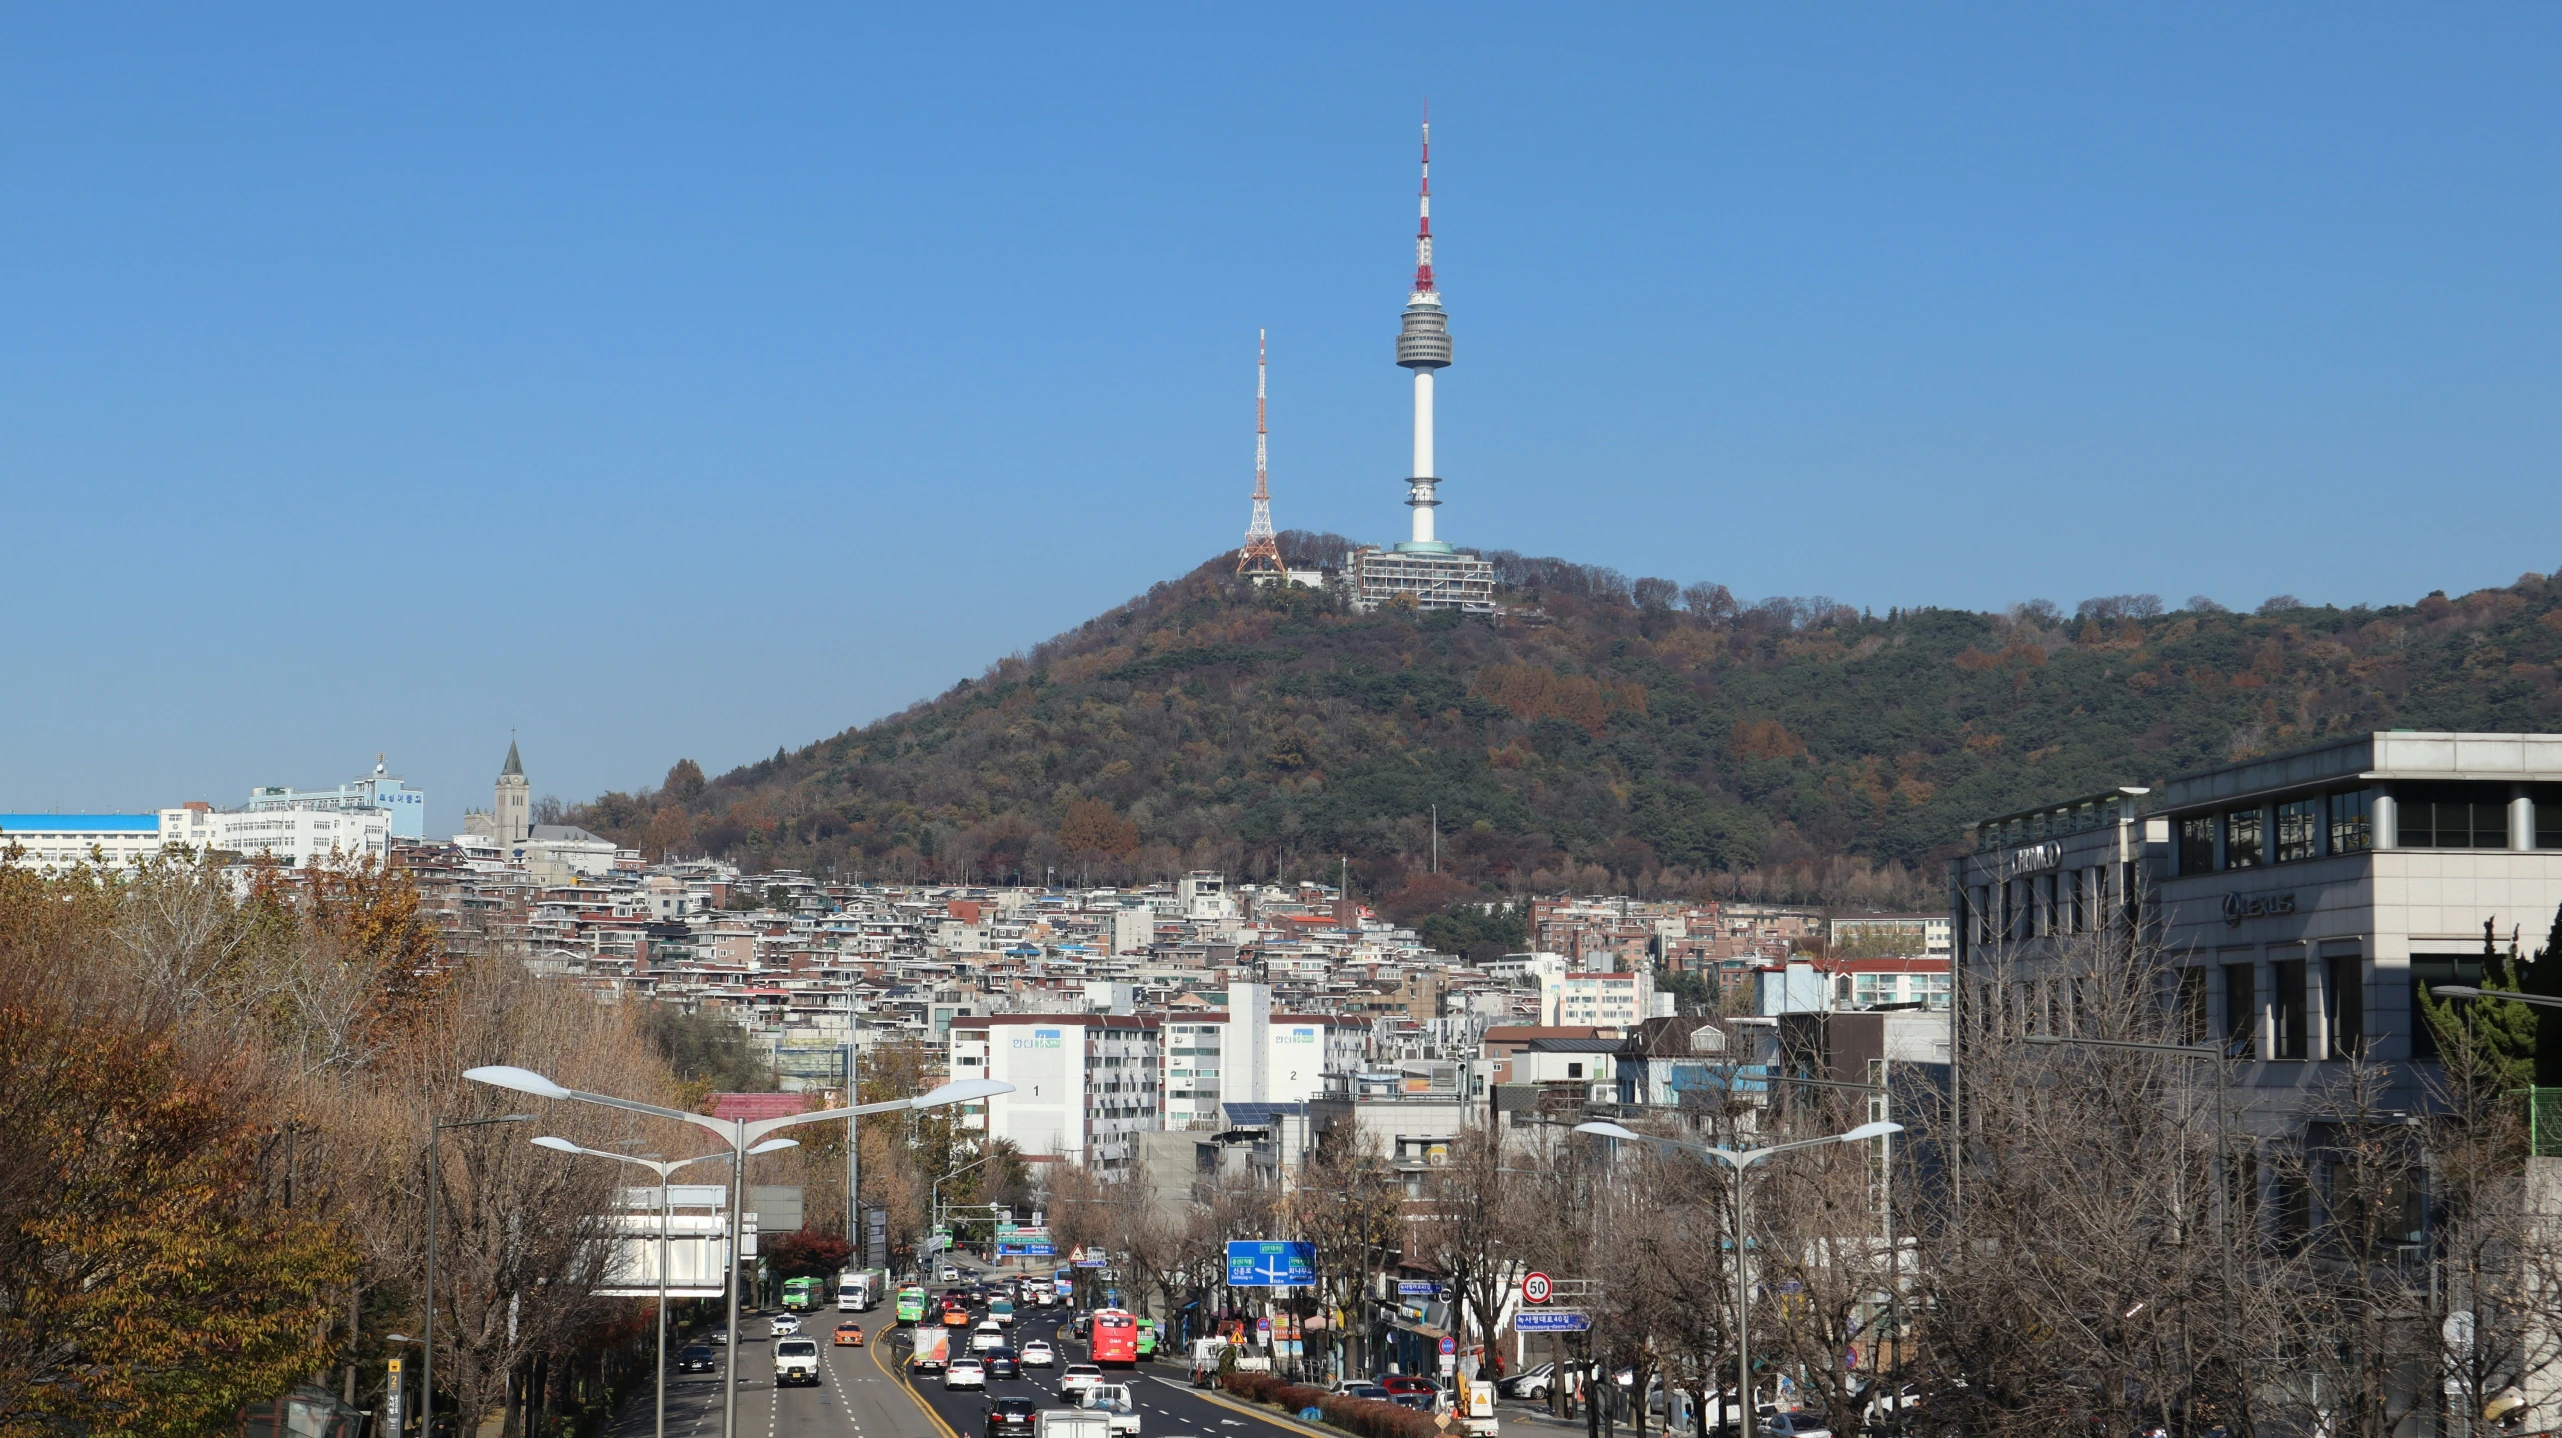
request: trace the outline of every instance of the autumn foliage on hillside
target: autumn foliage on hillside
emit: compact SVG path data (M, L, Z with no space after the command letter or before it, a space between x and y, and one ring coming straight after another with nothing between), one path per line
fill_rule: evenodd
M1491 618L1350 612L1330 594L1239 585L1219 562L1166 584L898 715L706 781L684 760L661 790L603 796L578 821L659 853L726 855L752 868L822 868L892 879L1159 878L1193 868L1329 878L1348 856L1367 894L1400 895L1428 868L1437 805L1441 869L1482 895L1608 889L1782 897L1857 904L1926 901L1965 824L2007 810L2377 727L2526 729L2562 727L2562 590L2546 578L2376 610L2303 606L2282 597L2247 615L2199 602L2170 612L2149 595L2094 598L2069 613L2040 600L1997 614L1929 608L1869 615L1822 599L1738 604L1722 586L1637 580L1559 561L1495 555L1505 611Z

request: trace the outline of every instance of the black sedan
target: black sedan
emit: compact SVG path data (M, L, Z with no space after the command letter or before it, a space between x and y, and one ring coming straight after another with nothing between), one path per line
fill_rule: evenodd
M1031 1397L1004 1396L991 1400L986 1411L985 1438L1021 1438L1034 1432L1039 1400Z
M1018 1379L1022 1376L1018 1354L1011 1347L999 1347L979 1354L988 1378Z
M701 1372L708 1373L715 1371L717 1364L715 1352L711 1347L701 1344L692 1344L683 1348L677 1356L675 1367L679 1373Z

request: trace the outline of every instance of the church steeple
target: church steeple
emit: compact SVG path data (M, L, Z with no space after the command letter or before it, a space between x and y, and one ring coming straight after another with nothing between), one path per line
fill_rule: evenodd
M496 782L493 815L494 835L502 845L522 843L530 837L530 786L524 772L515 739L511 736L510 747L501 773Z

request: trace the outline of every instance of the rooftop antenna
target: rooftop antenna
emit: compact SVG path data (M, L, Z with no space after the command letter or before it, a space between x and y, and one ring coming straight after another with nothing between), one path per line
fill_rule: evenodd
M1255 460L1255 477L1251 519L1238 560L1238 574L1281 575L1287 572L1281 560L1270 514L1267 469L1266 384L1266 331L1258 330Z

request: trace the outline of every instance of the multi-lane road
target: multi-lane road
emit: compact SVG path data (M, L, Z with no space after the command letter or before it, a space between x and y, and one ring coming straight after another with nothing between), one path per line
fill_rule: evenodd
M1066 1309L1029 1309L1015 1324L1013 1343L1045 1338L1058 1351L1059 1368L1025 1370L1024 1379L992 1379L986 1392L944 1389L939 1378L923 1377L910 1386L901 1375L905 1336L890 1325L887 1306L859 1316L871 1341L861 1347L836 1347L830 1337L839 1316L825 1309L806 1316L804 1334L820 1343L820 1384L775 1390L768 1316L740 1320L749 1340L740 1352L738 1438L981 1438L989 1396L1031 1395L1047 1406L1059 1405L1058 1381L1066 1363L1085 1360L1085 1346L1066 1337ZM1142 1438L1303 1438L1310 1430L1193 1390L1181 1366L1144 1362L1129 1370L1106 1370L1110 1381L1128 1383L1140 1410ZM667 1428L669 1438L721 1438L719 1375L670 1376ZM614 1425L614 1438L650 1438L654 1426L647 1392Z

